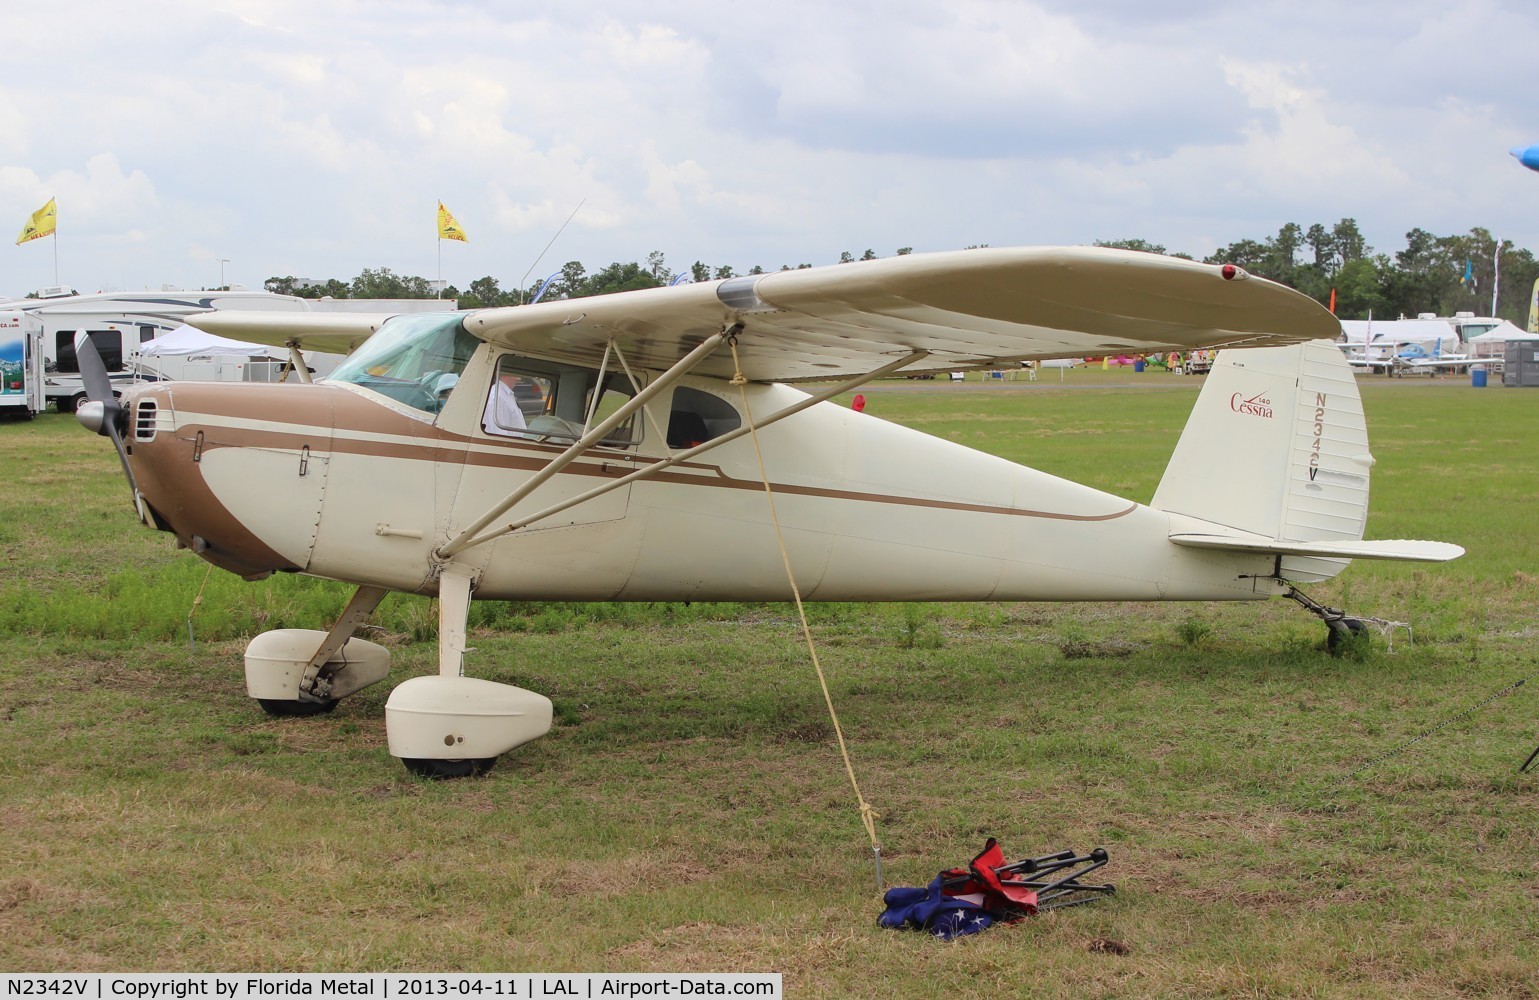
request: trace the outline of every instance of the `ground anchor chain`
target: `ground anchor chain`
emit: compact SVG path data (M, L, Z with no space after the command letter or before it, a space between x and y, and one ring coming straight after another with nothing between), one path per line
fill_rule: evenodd
M1353 616L1342 610L1319 603L1291 585L1283 597L1293 601L1323 621L1328 629L1327 644L1330 651L1336 655L1353 636L1367 632L1370 625L1386 638L1389 650L1393 652L1393 634L1396 629L1405 629L1410 642L1414 643L1414 632L1411 624L1369 616Z

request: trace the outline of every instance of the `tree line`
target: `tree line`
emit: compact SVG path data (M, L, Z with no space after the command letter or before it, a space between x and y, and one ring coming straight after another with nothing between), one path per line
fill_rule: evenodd
M1290 221L1264 240L1243 239L1222 247L1202 260L1211 264L1231 263L1251 273L1292 287L1328 306L1334 296L1336 315L1343 319L1414 317L1425 312L1447 317L1461 311L1490 316L1494 282L1500 281L1500 294L1495 315L1525 326L1530 291L1539 275L1539 263L1531 251L1497 239L1486 228L1474 227L1465 235L1438 236L1417 227L1406 234L1406 247L1390 255L1370 248L1353 218L1343 218L1332 226L1315 223L1306 228ZM697 260L678 273L668 266L663 252L652 251L643 262L614 262L591 273L581 261L568 261L550 279L542 299L576 298L668 285L683 276L696 282L737 277L736 269ZM427 278L394 274L389 268L366 269L353 280L302 284L292 276L268 278L263 285L268 291L308 298L434 298L438 293ZM545 277L524 288L504 288L493 275L472 280L464 289L448 285L441 296L458 300L461 309L516 305L532 301L546 283ZM1192 259L1190 255L1142 239L1097 240L1095 246L1122 248ZM878 258L869 248L858 256L847 251L838 255L840 264ZM782 265L779 270L806 269L810 264ZM749 275L766 273L757 265L741 273ZM894 251L899 256L913 252L909 246Z

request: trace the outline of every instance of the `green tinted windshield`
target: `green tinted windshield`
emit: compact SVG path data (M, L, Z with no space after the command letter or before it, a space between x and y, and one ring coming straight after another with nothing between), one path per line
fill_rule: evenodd
M480 341L463 328L460 313L433 312L398 316L389 320L331 374L328 381L350 383L380 393L408 406L430 413L438 413Z

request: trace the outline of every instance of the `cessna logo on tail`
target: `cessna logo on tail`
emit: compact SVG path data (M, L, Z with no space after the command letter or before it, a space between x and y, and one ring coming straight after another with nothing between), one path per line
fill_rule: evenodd
M1230 400L1230 407L1234 412L1269 419L1273 417L1272 402L1263 393L1246 399L1239 393L1233 393Z

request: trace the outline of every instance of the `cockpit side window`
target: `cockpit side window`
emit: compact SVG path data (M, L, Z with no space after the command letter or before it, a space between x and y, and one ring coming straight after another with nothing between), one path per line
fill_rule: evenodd
M459 313L424 313L395 317L388 321L333 372L328 381L350 383L381 394L415 409L434 415L441 409L480 342L464 328Z
M488 394L481 425L487 434L567 444L583 436L584 428L598 425L632 397L633 389L623 373L609 373L601 379L597 370L504 354L498 361L496 376ZM607 447L626 447L639 443L638 422L634 415L610 431L598 444Z
M548 406L554 401L556 381L550 374L537 373L514 357L505 355L500 361L483 416L483 429L490 434L524 437L531 426L548 426Z
M741 419L736 409L724 399L711 393L681 385L674 390L670 412L667 440L668 447L675 449L686 449L709 441L741 427Z

